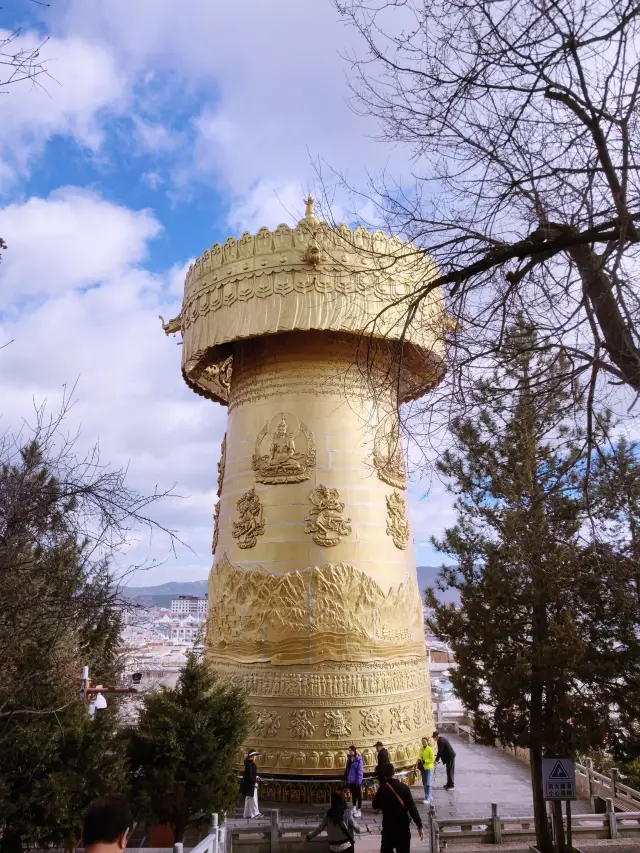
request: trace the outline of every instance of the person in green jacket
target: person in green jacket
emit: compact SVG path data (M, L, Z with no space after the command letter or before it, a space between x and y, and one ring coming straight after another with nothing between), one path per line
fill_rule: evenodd
M431 801L432 776L435 762L434 749L430 746L428 738L424 737L422 740L422 747L419 753L417 765L417 769L421 770L422 781L424 789L424 804L429 804Z

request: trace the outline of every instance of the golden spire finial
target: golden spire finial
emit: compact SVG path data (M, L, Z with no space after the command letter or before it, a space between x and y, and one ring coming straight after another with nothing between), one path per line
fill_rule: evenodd
M305 200L305 218L315 218L314 207L314 200L310 193Z

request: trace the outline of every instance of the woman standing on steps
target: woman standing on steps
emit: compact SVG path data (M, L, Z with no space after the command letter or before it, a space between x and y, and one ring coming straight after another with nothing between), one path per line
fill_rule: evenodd
M345 770L344 779L348 786L351 794L353 810L353 817L357 818L361 817L362 797L362 786L364 765L362 756L357 751L355 745L349 746L347 762Z
M312 832L305 837L308 842L319 834L325 829L327 833L330 853L354 853L355 840L354 833L360 833L360 827L355 823L352 813L347 810L344 798L338 792L332 795L331 805L320 825Z
M250 750L247 754L244 764L244 770L240 785L240 793L244 795L245 799L243 816L246 818L255 818L263 816L259 813L258 799L258 783L260 780L257 775L256 758L260 754L254 750Z

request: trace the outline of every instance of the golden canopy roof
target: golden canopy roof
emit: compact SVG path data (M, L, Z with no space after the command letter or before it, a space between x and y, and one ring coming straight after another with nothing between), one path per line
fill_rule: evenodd
M366 337L375 341L401 342L403 369L411 374L403 395L406 400L420 396L440 380L443 371L445 318L443 301L439 288L431 292L420 304L410 324L405 321L411 295L437 274L434 264L424 252L380 231L371 233L361 225L354 230L343 224L333 228L314 217L312 198L308 198L305 217L293 228L281 223L273 232L263 226L255 235L245 231L239 240L229 236L223 246L217 243L196 260L187 273L181 314L163 325L166 334L183 333L182 369L185 380L194 391L222 403L227 403L233 342L282 332L324 330Z

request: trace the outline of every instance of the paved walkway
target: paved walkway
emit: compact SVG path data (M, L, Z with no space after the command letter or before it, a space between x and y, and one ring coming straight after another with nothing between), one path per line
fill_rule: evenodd
M439 818L472 817L486 817L491 815L491 803L498 803L501 815L516 817L533 815L533 806L529 766L507 753L493 747L463 742L454 736L446 734L456 752L455 789L451 792L443 790L447 775L441 764L437 766L432 800ZM574 803L574 813L588 812L588 801ZM416 802L422 792L421 788L414 788L413 792Z
M483 819L491 816L491 803L497 803L502 817L525 817L533 815L533 807L529 766L505 752L496 748L466 743L451 735L447 735L456 751L455 790L445 791L446 774L442 765L437 765L432 795L432 800L438 819L474 818ZM313 820L312 813L318 814L318 823L327 806L297 806L281 804L272 804L281 811L281 820L308 826ZM379 834L381 827L381 814L373 811L370 802L364 801L362 809L362 817L358 821L364 833ZM421 785L413 788L412 793L426 827L429 807L423 804L423 790ZM588 813L590 809L588 801L578 801L573 804L573 814ZM271 810L271 804L262 803L265 819ZM232 821L239 829L244 821ZM362 853L366 853L365 849L359 844Z

